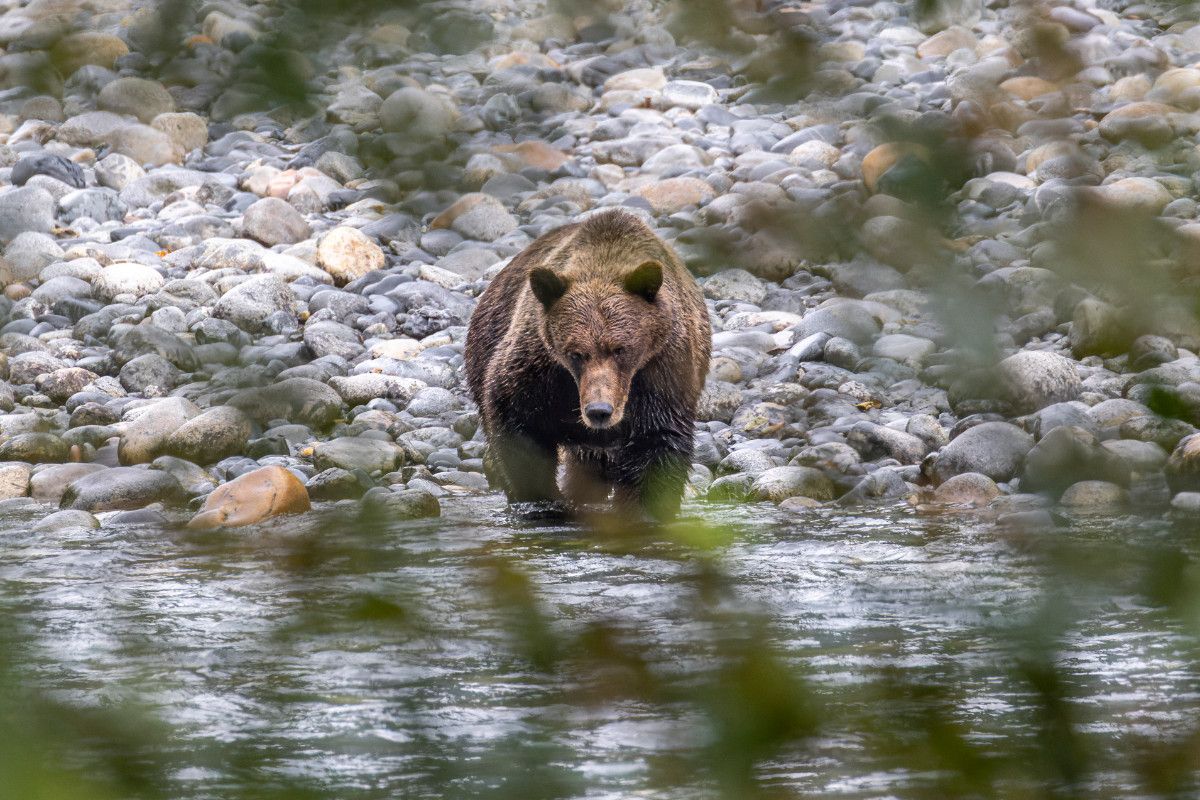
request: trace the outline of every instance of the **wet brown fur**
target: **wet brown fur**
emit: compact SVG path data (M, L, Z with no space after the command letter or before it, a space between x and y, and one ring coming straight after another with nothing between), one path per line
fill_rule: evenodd
M640 508L661 519L677 512L692 452L694 415L710 357L711 331L701 291L676 254L636 217L614 210L555 230L537 239L502 271L486 289L471 319L466 346L467 382L479 407L488 445L484 463L491 480L505 490L511 502L567 499L578 504L602 500L612 488L618 506ZM607 402L614 408L610 426L597 429L582 413L589 402ZM560 452L565 456L567 475L563 494L555 484ZM652 287L661 268L661 288L645 293L646 282ZM531 278L544 298L555 298L546 305L534 293Z

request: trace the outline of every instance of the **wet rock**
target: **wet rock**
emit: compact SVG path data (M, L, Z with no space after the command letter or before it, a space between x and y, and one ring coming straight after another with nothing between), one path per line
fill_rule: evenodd
M195 497L205 495L217 487L213 477L202 467L190 461L168 455L156 457L151 463L150 468L163 471L173 476L190 496Z
M308 480L305 485L311 499L315 501L331 501L360 498L370 487L369 482L365 485L356 474L347 470L338 468L329 468L318 473Z
M1168 484L1173 493L1188 492L1200 492L1200 434L1194 434L1182 439L1171 453L1166 465L1166 475Z
M203 529L222 527L239 527L253 524L277 515L308 512L311 508L310 498L303 483L291 471L279 466L267 466L247 473L219 487L208 496L200 510L188 523L188 528Z
M139 509L153 503L176 504L184 499L183 489L175 478L161 471L131 467L113 467L85 475L72 482L65 490L60 505L64 508L93 512Z
M927 453L927 447L924 441L915 435L869 422L863 421L854 424L846 437L846 442L856 449L865 460L872 460L880 458L892 458L903 464L919 464Z
M1021 481L1022 491L1045 492L1058 495L1073 483L1084 480L1096 480L1128 485L1129 477L1128 470L1118 457L1100 446L1094 435L1080 427L1058 427L1049 432L1027 453Z
M1173 497L1171 503L1171 509L1176 515L1191 518L1200 517L1200 492L1180 492Z
M986 506L1001 494L996 484L989 476L969 472L955 475L938 486L933 495L933 501L938 504L980 508Z
M1030 413L1052 404L1076 399L1081 391L1081 382L1074 363L1061 355L1044 351L1022 351L1002 360L997 368L1002 390L1007 400L1020 412Z
M109 469L103 465L92 463L65 463L48 466L37 470L28 481L30 495L37 501L58 506L68 487L75 481L84 476Z
M803 496L820 501L832 501L837 494L832 482L820 471L812 468L793 466L784 466L765 470L756 477L751 487L751 495L758 500L767 500L778 503L790 497Z
M372 490L363 497L363 513L375 515L387 520L412 519L438 517L441 510L439 500L431 492L415 489L408 489L401 491Z
M96 529L101 527L100 521L93 515L85 511L73 510L62 510L50 514L35 523L32 529L34 532L47 533L73 529Z
M1130 501L1129 492L1122 486L1108 482L1092 480L1076 482L1067 488L1060 499L1060 504L1077 512L1104 514L1113 512L1128 506Z
M970 472L983 474L995 481L1007 481L1015 477L1022 467L1026 455L1034 446L1034 438L1014 425L1003 422L985 422L974 426L961 433L922 466L938 486L956 475Z

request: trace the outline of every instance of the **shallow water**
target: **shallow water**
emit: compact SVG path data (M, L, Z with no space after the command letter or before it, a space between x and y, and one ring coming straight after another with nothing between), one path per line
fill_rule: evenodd
M1056 786L1085 796L1153 796L1139 762L1200 728L1195 530L1131 518L1072 522L1053 532L1002 533L977 518L924 518L905 508L790 515L768 506L688 508L693 520L666 531L617 536L566 525L514 525L498 496L446 500L441 520L372 525L328 514L210 535L140 525L48 534L25 533L34 512L10 521L0 544L0 582L7 618L18 626L22 646L10 650L12 679L64 706L133 721L131 731L82 740L76 753L85 772L103 759L145 761L126 786L132 794L181 798L301 796L338 797L739 797L758 787L770 796L916 797L964 794L1027 796L1034 787ZM764 651L772 658L741 671L728 667ZM759 724L786 706L800 715Z

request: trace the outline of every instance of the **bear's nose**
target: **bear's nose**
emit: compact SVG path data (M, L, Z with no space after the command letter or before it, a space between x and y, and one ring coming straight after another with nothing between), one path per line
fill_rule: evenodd
M585 409L585 413L589 421L595 424L602 424L608 421L611 417L613 412L613 408L611 404L603 402L594 402L587 405Z

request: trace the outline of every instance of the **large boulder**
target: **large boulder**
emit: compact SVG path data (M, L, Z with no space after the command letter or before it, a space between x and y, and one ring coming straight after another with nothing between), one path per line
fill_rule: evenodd
M186 422L169 435L165 447L165 452L198 464L209 464L242 452L252 432L250 420L243 411L232 406L219 406L210 409Z
M1168 484L1174 493L1187 492L1200 492L1200 434L1193 434L1181 440L1168 459L1166 466L1166 475Z
M1001 388L1006 400L1020 413L1032 413L1048 405L1078 399L1082 384L1074 362L1063 356L1045 351L1021 351L1001 361L998 367Z
M995 481L1009 481L1021 470L1026 455L1034 445L1033 437L1016 426L1005 422L985 422L973 426L960 434L934 456L926 460L924 466L935 484L941 484L956 475L973 472L982 474Z
M116 467L90 473L79 478L68 486L62 496L61 507L92 512L137 509L158 502L171 504L184 501L185 496L182 488L174 477L162 471L131 467Z
M304 424L316 429L327 429L343 413L344 408L340 395L326 384L309 378L289 378L267 387L248 389L237 393L229 399L228 404L242 410L252 419L260 423L278 419Z
M219 487L208 496L200 510L188 523L188 528L203 529L222 527L236 527L249 525L280 514L303 513L312 508L304 483L291 472L280 466L269 466L251 471Z
M751 495L754 499L779 503L788 498L801 496L820 501L832 501L837 494L833 482L821 471L813 468L797 466L785 466L768 469L760 473L754 480L750 488Z
M201 412L193 402L181 397L167 397L150 404L141 406L127 413L123 421L114 426L119 432L118 458L125 465L147 463L165 451L167 442L175 431Z
M1101 447L1095 436L1084 428L1069 426L1061 426L1051 430L1027 453L1021 483L1022 491L1041 492L1059 495L1070 486L1081 481L1099 481L1129 485L1129 471L1123 460L1109 450Z

